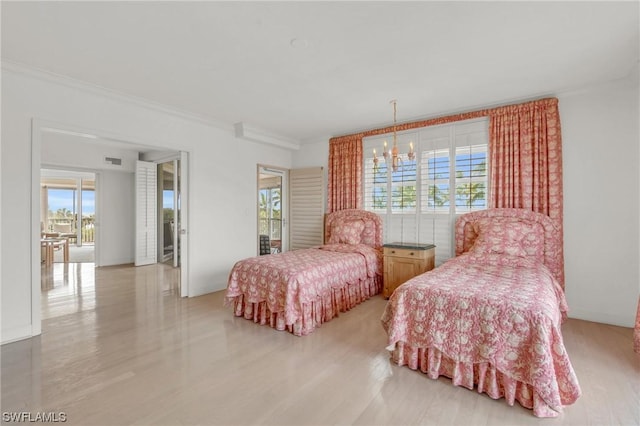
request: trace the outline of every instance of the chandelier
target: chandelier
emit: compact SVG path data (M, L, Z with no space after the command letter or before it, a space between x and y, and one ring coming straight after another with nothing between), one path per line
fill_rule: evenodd
M387 140L384 141L383 155L386 165L391 160L391 167L393 172L396 172L402 160L399 153L397 143L397 101L393 100L389 102L393 105L393 145L391 149L387 151ZM407 156L409 160L415 160L415 153L413 149L413 143L410 141L410 147ZM374 170L377 170L379 160L376 153L375 147L373 150L373 156Z

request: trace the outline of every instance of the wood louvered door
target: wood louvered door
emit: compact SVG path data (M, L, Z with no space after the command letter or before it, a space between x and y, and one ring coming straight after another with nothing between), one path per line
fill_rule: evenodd
M311 247L323 244L324 236L324 220L325 190L323 167L313 167L311 168L293 169L289 171L290 191L289 201L290 205L289 236L291 250Z
M135 266L139 266L157 263L157 169L157 164L152 162L137 161L135 173L135 195L136 199L135 206L135 254L134 258Z

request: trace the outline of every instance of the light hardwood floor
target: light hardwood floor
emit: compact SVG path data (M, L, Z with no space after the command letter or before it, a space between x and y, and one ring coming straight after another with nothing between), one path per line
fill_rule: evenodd
M178 273L166 265L95 268L84 263L43 269L43 334L38 337L1 346L2 413L15 412L64 412L69 425L228 425L243 424L306 425L350 424L363 425L410 425L414 424L453 425L631 425L640 423L640 357L632 352L632 329L569 319L563 326L564 339L584 394L557 419L536 419L531 411L454 385L446 378L431 380L423 374L391 363L385 347L385 334L379 322L386 301L378 295L327 323L307 337L298 337L234 317L229 309L223 307L223 291L185 300L177 297Z

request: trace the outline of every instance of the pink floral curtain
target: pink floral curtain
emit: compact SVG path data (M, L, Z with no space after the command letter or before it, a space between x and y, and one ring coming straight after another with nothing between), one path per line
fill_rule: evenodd
M640 353L640 298L639 298L637 310L636 319L634 330L634 350L636 353Z
M340 210L349 209L360 209L362 206L362 173L363 151L362 136L358 135L345 136L347 137L332 138L329 143L328 180L328 213Z
M501 208L523 208L548 215L556 224L559 236L559 243L554 257L557 266L559 283L564 287L562 163L562 149L558 100L554 98L549 98L517 105L502 107L491 110L490 114L489 149L490 160L489 175L490 195L489 206Z

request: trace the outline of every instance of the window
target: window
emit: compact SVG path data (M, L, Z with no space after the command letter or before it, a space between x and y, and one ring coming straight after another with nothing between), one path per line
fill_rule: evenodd
M453 229L457 215L487 208L488 144L488 119L476 119L444 125L427 127L397 134L397 141L402 160L395 172L379 154L377 168L373 161L373 150L382 151L386 140L389 147L392 143L393 135L376 136L364 139L364 208L380 215L384 221L385 242L408 242L431 243L436 245L436 263L440 264L454 255L454 242ZM416 158L410 161L406 155L412 142L415 147Z
M385 145L392 137L388 138L378 137L365 139L364 145L365 151L371 153L364 155L364 175L365 194L364 201L365 209L380 214L384 214L390 211L397 213L415 213L418 204L417 189L417 160L407 160L406 155L410 143L409 138L415 134L398 135L398 143L399 151L405 154L397 170L393 170L385 161L382 155L378 156L377 168L373 161L373 149L382 150Z
M460 214L487 208L486 190L487 180L487 148L485 143L461 148L457 147L453 150L431 150L423 151L421 160L423 191L422 197L424 201L422 205L422 212L435 212L448 213L452 208L456 214ZM451 164L455 166L451 171ZM453 193L450 188L454 188Z
M42 219L42 230L48 232L55 232L75 235L75 244L89 243L94 242L95 198L94 181L90 179L80 179L58 179L58 182L45 184L42 189L46 192L47 214ZM77 228L81 228L81 240L77 241ZM48 182L47 178L43 178L43 182Z

